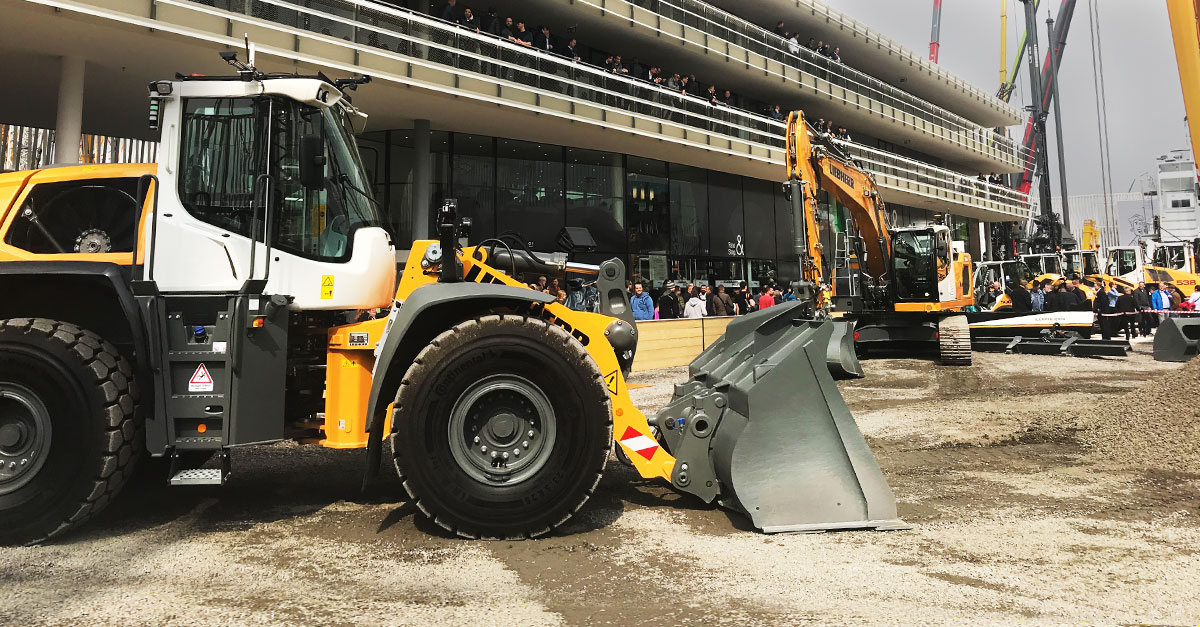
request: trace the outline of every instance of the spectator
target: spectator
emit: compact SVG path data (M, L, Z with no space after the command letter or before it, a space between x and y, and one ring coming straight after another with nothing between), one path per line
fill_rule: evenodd
M798 34L793 34L787 41L787 45L789 53L794 56L798 56L800 51L801 46L800 39Z
M819 54L828 58L831 54L830 45L828 44L822 44L819 50Z
M779 121L783 121L785 118L784 114L782 113L780 105L774 105L769 112L769 116L774 120Z
M707 313L705 306L704 300L700 297L699 293L693 292L685 305L682 317L691 319L704 317Z
M1066 300L1065 305L1072 310L1080 310L1085 311L1089 309L1087 299L1082 289L1079 288L1079 283L1076 279L1066 282Z
M577 38L572 37L565 46L561 49L560 54L577 62L581 59L578 52L577 45Z
M620 55L615 55L612 59L612 61L608 68L613 74L628 74L629 72L628 68L623 63Z
M850 142L851 138L846 127L838 127L836 135L839 140Z
M544 25L540 27L540 32L536 40L534 47L545 52L553 52L554 48L553 43L553 39L548 26Z
M706 315L715 315L715 293L710 285L706 285L701 288L704 301L705 301Z
M1116 303L1116 313L1120 314L1116 331L1124 330L1127 341L1131 340L1133 336L1137 335L1136 321L1137 311L1137 307L1136 302L1132 294L1132 289L1125 287L1117 298Z
M842 60L840 56L840 47L835 47L828 57L836 63L842 63Z
M1059 300L1055 292L1054 292L1052 283L1049 279L1042 281L1043 301L1043 311L1048 312L1052 312L1060 310L1056 306Z
M680 317L681 313L678 297L678 286L672 282L668 282L662 294L658 300L658 315L659 319L676 319Z
M687 94L698 97L700 90L700 86L694 74L688 74L688 83L689 87L686 91Z
M673 91L679 92L682 91L682 80L679 73L674 73L671 77L666 80L665 87Z
M679 90L682 95L689 95L690 84L690 80L688 76L685 75L680 78L679 83Z
M1035 282L1030 297L1031 311L1037 313L1045 311L1044 307L1045 301L1045 293L1041 282Z
M775 305L774 292L770 286L762 288L762 293L758 300L758 311Z
M712 297L712 304L711 315L716 316L729 316L734 315L734 304L730 298L725 292L725 287L722 285L718 285Z
M1003 184L1003 180L999 175L992 171L988 178L988 182L993 185L1000 186Z
M1112 333L1111 314L1115 308L1109 304L1110 300L1101 282L1097 281L1095 284L1096 295L1093 304L1093 309L1097 317L1099 328L1104 339L1111 339Z
M548 285L548 279L544 274L538 277L535 289L538 291L543 291L547 289Z
M633 287L633 281L627 279L625 283L625 290L630 301L631 301L635 294Z
M1013 312L1026 313L1034 311L1032 296L1020 281L1014 281L1010 291L1011 307Z
M714 85L710 85L706 93L706 97L712 105L716 106L720 104L718 95L716 89Z
M648 320L652 320L654 315L654 303L649 294L645 292L643 284L639 281L633 285L634 295L631 301L631 307L634 319L638 321Z
M515 25L512 17L506 17L495 34L499 37L510 42L515 42Z
M1139 317L1140 336L1145 337L1151 334L1152 325L1151 321L1153 316L1149 311L1151 307L1150 296L1150 292L1147 290L1145 282L1139 282L1136 289L1132 292L1139 312Z
M453 23L458 23L458 12L456 8L457 0L447 0L445 5L443 6L438 15L439 19Z
M782 38L787 38L788 34L785 28L785 21L781 20L777 22L777 23L774 29L775 34Z
M1188 297L1187 302L1192 304L1195 310L1200 302L1200 288L1193 288L1192 294Z
M821 50L826 46L822 40L818 40L814 46L812 47L813 51L819 53L817 54L822 54Z
M725 106L735 106L734 98L730 90L726 89L721 94L718 99L721 104Z
M814 51L818 49L818 44L814 38L810 37L806 46L810 50Z
M557 291L556 301L557 303L565 306L567 299L568 295L565 290L561 289Z
M478 34L481 30L479 20L475 17L471 8L466 6L463 10L463 14L459 21L460 25L469 30L473 31Z
M532 33L526 29L525 21L518 20L516 24L517 29L512 40L515 43L527 47L532 47Z

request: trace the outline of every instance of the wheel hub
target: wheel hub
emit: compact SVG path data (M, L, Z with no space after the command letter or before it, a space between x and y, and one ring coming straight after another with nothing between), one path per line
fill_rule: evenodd
M84 253L106 253L111 251L112 244L110 236L104 231L100 229L89 229L80 234L76 239L75 248L75 252Z
M51 442L51 424L48 411L38 397L31 390L12 384L2 384L0 388L0 495L19 489L34 477L46 459Z
M503 483L512 484L525 480L544 466L553 449L556 429L552 405L540 388L525 378L512 374L497 374L473 383L459 397L452 410L448 427L450 447L454 460L463 471L476 480L490 484Z

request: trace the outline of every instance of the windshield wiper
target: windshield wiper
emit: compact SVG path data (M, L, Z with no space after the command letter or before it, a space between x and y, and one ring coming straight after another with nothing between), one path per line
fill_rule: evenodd
M378 203L371 194L354 185L348 174L344 173L340 173L337 178L344 186L356 192L368 201L377 212L380 210Z

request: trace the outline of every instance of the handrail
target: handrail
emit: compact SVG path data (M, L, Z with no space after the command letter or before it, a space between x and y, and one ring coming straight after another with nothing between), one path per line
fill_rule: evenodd
M785 41L777 34L713 6L694 0L627 0L681 24L692 27L756 53L844 88L849 88L922 120L939 124L951 130L975 136L973 140L985 145L995 145L1021 163L1030 158L1029 150L1008 138L921 98L899 89L850 66L835 62L801 45L799 56L787 51ZM592 0L579 0L602 10L610 10ZM839 84L838 77L858 87ZM673 9L679 13L661 10L663 7ZM701 22L709 24L711 28L705 28ZM701 15L698 11L715 16Z

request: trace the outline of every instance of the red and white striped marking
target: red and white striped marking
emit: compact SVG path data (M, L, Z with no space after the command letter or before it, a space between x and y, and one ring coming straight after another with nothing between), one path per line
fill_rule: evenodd
M631 427L627 427L624 433L619 440L620 444L629 450L642 456L647 460L651 460L659 446L655 440L651 438L641 434Z

